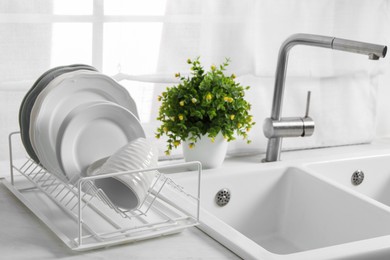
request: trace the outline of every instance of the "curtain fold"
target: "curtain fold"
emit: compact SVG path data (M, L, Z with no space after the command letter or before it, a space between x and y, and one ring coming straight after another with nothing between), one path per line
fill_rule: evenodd
M50 66L51 37L52 33L50 24L38 23L26 23L22 20L24 15L34 15L38 17L43 15L52 14L52 3L46 0L37 0L33 1L25 0L4 0L0 2L0 16L2 16L2 21L0 24L0 55L1 59L0 66L0 82L27 80L35 78L44 70ZM7 18L6 14L12 14L13 16Z
M318 1L292 0L259 0L225 1L221 0L207 1L188 1L184 4L177 0L167 0L166 16L188 16L188 21L183 20L179 23L165 23L163 29L158 68L158 72L165 72L170 69L173 74L175 69L186 70L185 62L187 58L201 56L203 61L207 64L222 62L226 56L233 60L231 68L239 75L250 74L258 76L274 76L279 47L284 40L293 33L308 33L332 36L368 42L385 44L389 40L388 31L388 25L389 13L387 0L355 0L353 6L349 0L324 0ZM358 55L341 53L323 49L303 47L297 47L292 51L289 67L289 75L296 76L315 76L326 77L352 73L358 70L366 70L373 73L385 69L383 65L366 62L366 58ZM191 17L198 17L202 20L196 23Z

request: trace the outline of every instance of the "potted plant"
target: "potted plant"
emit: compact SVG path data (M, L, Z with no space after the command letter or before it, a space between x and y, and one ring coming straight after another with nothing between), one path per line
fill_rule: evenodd
M205 71L200 62L199 57L193 60L189 59L186 62L191 65L191 72L190 76L181 76L179 72L175 76L181 80L179 84L166 89L158 98L161 103L157 120L162 122L161 126L157 128L156 137L159 138L164 135L168 136L166 154L169 155L171 150L183 144L183 151L186 162L196 160L201 162L204 168L212 168L220 166L225 158L227 147L227 142L234 140L236 135L240 136L249 143L247 132L251 129L254 124L252 117L249 113L251 106L244 98L244 91L250 87L244 87L235 81L235 74L227 76L224 73L231 60L227 59L219 66L212 65L209 71Z

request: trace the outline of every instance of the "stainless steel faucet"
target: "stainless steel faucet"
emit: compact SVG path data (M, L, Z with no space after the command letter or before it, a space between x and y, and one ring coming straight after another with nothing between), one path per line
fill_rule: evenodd
M280 155L283 137L288 137L311 136L314 131L314 121L309 117L310 91L308 94L307 100L306 113L304 117L299 117L281 118L282 107L288 56L290 49L296 45L304 45L320 47L368 55L369 59L373 60L377 60L386 56L387 46L373 44L326 36L307 34L294 34L284 41L280 49L277 64L271 117L265 119L263 127L264 135L269 139L268 142L265 162L271 162L280 160Z

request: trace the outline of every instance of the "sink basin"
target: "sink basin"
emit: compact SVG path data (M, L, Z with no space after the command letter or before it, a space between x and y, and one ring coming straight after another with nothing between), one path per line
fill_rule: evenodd
M384 155L365 157L359 157L352 159L346 159L308 164L307 168L314 172L326 177L355 191L370 197L390 207L390 167L389 163L390 159L390 155ZM364 174L364 178L362 182L356 185L351 182L352 174L360 169Z
M232 169L207 172L202 175L201 203L202 209L200 220L200 228L214 238L234 252L245 259L333 259L350 257L354 259L358 255L377 252L387 246L390 239L390 209L373 204L366 198L357 196L319 177L297 167L266 167L262 169L255 169L238 172ZM228 189L230 193L230 201L224 206L218 206L214 199L220 189ZM180 181L187 189L191 189L191 184Z

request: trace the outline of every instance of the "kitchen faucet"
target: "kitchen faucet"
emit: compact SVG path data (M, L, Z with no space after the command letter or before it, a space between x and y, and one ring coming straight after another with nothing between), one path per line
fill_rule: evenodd
M306 109L306 113L304 117L295 117L281 118L282 107L288 56L290 49L296 45L303 45L327 48L349 52L368 55L369 59L373 60L377 60L386 56L387 46L373 44L326 36L307 34L294 34L285 40L281 46L279 52L276 71L271 117L264 120L263 131L268 140L265 162L271 162L280 160L280 155L283 137L303 137L313 135L315 125L313 119L309 117L310 96L310 92L308 92Z

